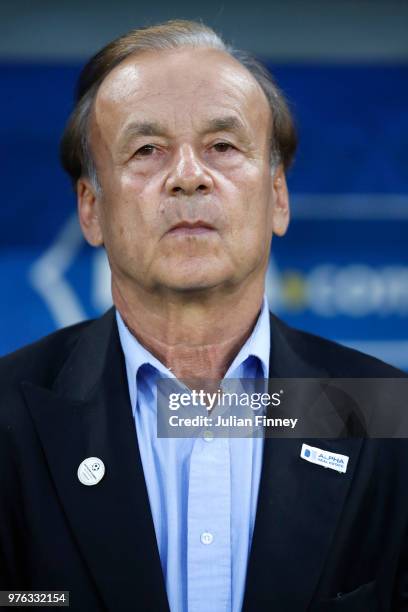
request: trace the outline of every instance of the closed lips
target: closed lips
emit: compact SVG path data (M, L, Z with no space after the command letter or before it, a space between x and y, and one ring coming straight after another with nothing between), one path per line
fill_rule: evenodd
M201 233L210 231L215 229L214 227L204 222L199 221L194 223L184 222L179 223L174 226L170 229L168 233Z

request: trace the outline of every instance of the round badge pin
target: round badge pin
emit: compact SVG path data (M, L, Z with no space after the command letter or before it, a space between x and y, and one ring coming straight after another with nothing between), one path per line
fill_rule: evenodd
M89 457L82 461L79 466L77 473L79 481L84 485L88 486L92 486L97 484L101 481L104 476L105 472L105 468L104 464L102 460L96 457Z

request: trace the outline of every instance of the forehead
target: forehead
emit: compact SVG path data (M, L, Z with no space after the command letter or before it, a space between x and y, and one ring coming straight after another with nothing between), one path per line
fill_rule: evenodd
M188 115L192 123L206 120L225 111L230 115L235 114L245 123L257 122L264 130L269 121L270 111L266 97L260 86L247 69L225 52L211 49L184 48L172 51L146 52L140 55L129 57L116 67L105 79L98 90L94 107L94 119L99 129L107 128L110 132L135 118L158 119L165 123L182 124Z

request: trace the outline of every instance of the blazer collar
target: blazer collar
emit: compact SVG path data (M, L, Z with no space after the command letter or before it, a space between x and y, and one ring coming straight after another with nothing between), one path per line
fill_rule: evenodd
M86 401L91 398L97 386L109 371L111 366L108 362L108 353L114 354L119 351L117 358L120 353L120 347L117 341L117 333L115 321L115 311L112 307L102 317L91 322L83 331L52 386L52 390L58 395L74 402Z

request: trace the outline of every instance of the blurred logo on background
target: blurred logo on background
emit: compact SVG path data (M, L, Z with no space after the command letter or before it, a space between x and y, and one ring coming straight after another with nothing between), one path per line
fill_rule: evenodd
M397 264L377 267L360 264L337 265L326 263L314 266L308 270L294 269L284 269L280 272L272 258L268 274L268 298L275 311L290 314L300 314L308 310L319 316L332 318L341 315L354 318L366 317L374 314L384 317L393 315L408 316L408 267Z

